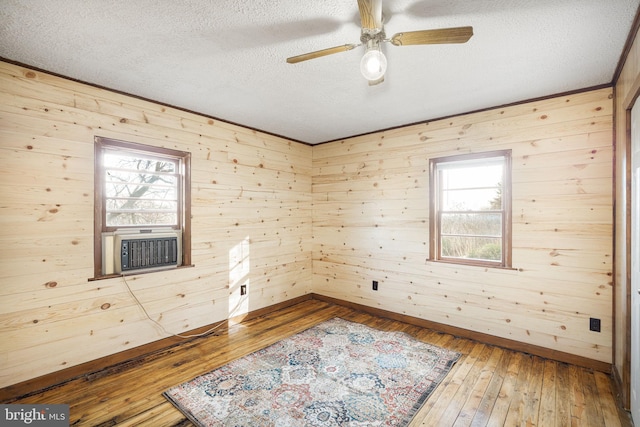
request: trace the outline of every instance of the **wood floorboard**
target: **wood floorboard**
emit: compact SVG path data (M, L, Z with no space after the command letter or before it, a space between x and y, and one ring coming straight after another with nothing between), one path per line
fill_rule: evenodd
M471 426L486 426L491 415L498 400L500 389L501 389L510 364L512 353L505 350L495 370L492 375L489 383L474 414L474 416L471 422Z
M486 424L488 426L504 426L511 404L516 392L517 380L520 368L522 365L523 355L520 353L511 352L511 358L497 396L496 396L494 404ZM484 413L480 416L486 416ZM481 423L476 424L481 426Z
M545 360L544 366L542 391L540 400L539 421L539 425L554 425L555 423L557 384L557 364L555 361Z
M566 363L558 363L557 365L556 390L555 408L555 425L558 427L569 427L571 424L570 399L565 398L570 395L570 389L569 368Z
M506 426L519 426L523 424L523 420L524 408L526 403L527 395L528 380L532 366L533 358L529 355L519 353L521 358L521 360L515 382L513 395L510 400L504 424Z
M167 389L334 317L340 317L384 330L405 332L423 341L460 352L461 356L450 372L410 423L410 427L427 426L529 426L552 427L577 426L592 427L632 427L628 414L618 408L610 376L603 373L493 346L357 311L348 307L311 299L266 315L222 327L216 333L75 379L68 382L7 403L64 403L70 405L70 425L75 426L137 426L172 427L193 425L161 393Z
M585 399L583 390L581 384L581 377L580 368L571 365L569 368L570 379L572 386L570 391L571 413L571 427L578 427L582 421L583 415L585 411Z
M524 425L531 426L543 425L538 423L542 391L544 367L544 359L533 355L532 367L527 381L528 385L525 395L525 404L523 417Z

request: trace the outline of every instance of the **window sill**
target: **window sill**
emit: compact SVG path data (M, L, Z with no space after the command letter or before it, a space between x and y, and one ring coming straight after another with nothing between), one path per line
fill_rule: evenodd
M465 267L486 268L502 270L513 271L517 271L520 269L513 267L509 267L492 264L482 263L474 263L454 261L447 260L427 259L426 262L429 263L444 264L448 265Z
M128 272L121 274L116 274L104 275L93 277L86 279L89 281L94 281L110 279L125 276L130 276L147 274L163 272L195 267L195 265L191 264L189 265L182 265L177 267L156 269L154 270L148 270L144 271L144 270Z

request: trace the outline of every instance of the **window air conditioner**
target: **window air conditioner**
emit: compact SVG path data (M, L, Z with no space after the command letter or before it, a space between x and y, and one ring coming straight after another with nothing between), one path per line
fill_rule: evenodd
M103 249L102 253L103 259L103 274L126 274L136 272L157 270L178 267L182 262L182 237L180 231L169 229L126 229L102 234Z

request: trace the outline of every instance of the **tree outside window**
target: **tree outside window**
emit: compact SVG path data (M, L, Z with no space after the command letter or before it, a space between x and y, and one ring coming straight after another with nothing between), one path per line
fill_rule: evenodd
M103 158L104 169L106 227L147 226L177 226L179 222L179 188L180 178L178 161L171 159L156 159L144 154L135 154L113 150L105 149Z

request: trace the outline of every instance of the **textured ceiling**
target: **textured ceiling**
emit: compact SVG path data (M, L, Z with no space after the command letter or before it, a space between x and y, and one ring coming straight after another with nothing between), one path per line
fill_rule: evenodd
M611 83L639 4L638 0L383 0L386 33L473 25L474 36L464 44L395 47L387 42L383 48L389 63L384 83L370 87L358 69L364 47L296 64L285 63L287 57L348 43L360 43L360 22L356 0L325 0L312 2L295 0L0 0L0 57L91 83L311 144L550 95Z

